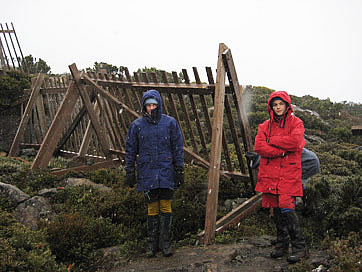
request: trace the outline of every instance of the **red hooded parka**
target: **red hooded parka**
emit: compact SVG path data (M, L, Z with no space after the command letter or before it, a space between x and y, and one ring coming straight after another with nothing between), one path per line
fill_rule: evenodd
M302 150L305 144L304 135L304 128L303 121L297 117L291 114L293 110L291 103L291 99L287 92L283 91L278 91L271 94L268 100L268 107L270 118L259 125L257 134L255 140L255 150L261 157L257 184L255 190L259 192L283 195L296 196L303 196L301 177L302 173L301 166L301 158ZM286 108L286 112L282 118L277 118L274 114L273 110L270 104L271 100L277 96L287 103Z

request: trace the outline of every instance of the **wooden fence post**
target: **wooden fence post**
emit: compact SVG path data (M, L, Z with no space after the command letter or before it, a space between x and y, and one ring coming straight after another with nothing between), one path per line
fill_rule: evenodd
M218 201L219 178L220 174L221 154L222 141L223 121L224 108L225 90L225 68L223 64L222 55L227 48L225 44L221 43L219 45L219 50L217 68L217 76L215 89L214 108L213 121L211 145L209 174L208 185L208 190L206 207L205 226L205 236L204 243L209 244L213 241L215 237L216 217Z

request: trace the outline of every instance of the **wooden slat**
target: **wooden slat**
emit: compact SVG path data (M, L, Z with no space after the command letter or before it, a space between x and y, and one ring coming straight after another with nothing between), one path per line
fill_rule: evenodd
M191 124L190 119L182 94L178 94L178 97L179 101L183 114L184 120L188 129L189 134L193 148L193 151L197 154L199 154L198 151L197 143L196 142ZM174 83L179 84L179 80L176 72L172 72Z
M148 85L149 81L147 75L147 73L146 72L142 72L141 75L143 82L147 83Z
M124 118L124 114L125 115L123 111L118 115L120 121L121 127L124 134L126 135L128 131L128 128ZM136 112L136 116L133 117L138 118L139 115Z
M130 109L133 109L131 110L136 111L134 106L133 103L130 93L129 89L127 88L123 89L123 91L124 91L127 103L129 105Z
M118 111L119 105L118 105L114 103L109 103L110 107L115 109L112 111L117 111L121 114L112 115L117 118L116 124L117 122L116 127L119 134L121 138L121 142L124 142L123 137L124 139L123 134L127 134L128 126L129 125L126 125L131 123L131 119L138 118L138 113L133 110L129 107L127 106L131 111L128 116L127 112L124 112L122 107L119 111ZM122 105L126 105L123 101L123 99L121 91L122 89L117 88L117 90L114 90L114 96L117 91L117 98L120 104ZM122 123L122 126L118 125Z
M119 116L120 115L116 108L111 104L110 107L112 111L112 113L114 120L117 131L120 138L120 145L121 149L124 148L125 144L125 136L123 136L122 129L120 125Z
M12 35L10 35L10 33L14 33L14 31L9 29L8 25L9 24L5 23L6 27L9 32L9 38L12 45L13 51L15 55L15 59L16 59L18 63L18 67L19 67L21 71L23 71L21 63L21 59L20 58L17 54L17 51L14 45L14 43L12 39Z
M5 34L5 30L4 30L2 25L0 22L0 25L2 32L3 33L5 42L8 50L9 56L10 59L13 65L14 70L16 68L14 62L14 58L11 53L10 47L9 47L7 39Z
M32 109L37 98L39 94L40 88L43 82L44 78L44 74L39 74L37 78L33 89L29 100L26 107L19 126L16 134L10 149L8 156L16 156L19 150L19 144L23 138L26 126L29 121Z
M193 95L191 94L187 97L189 97L192 110L193 114L195 118L196 125L200 140L202 148L204 155L208 160L208 151L206 145L205 138L202 130L199 116L197 110ZM182 69L183 74L185 81L186 84L190 84L190 82L188 74L186 69ZM197 81L195 82L199 83L198 80L200 80L199 78L195 80Z
M109 147L109 143L105 140L107 139L104 130L101 126L92 106L89 95L83 87L81 80L81 76L75 64L73 64L69 66L70 69L79 93L85 106L87 110L88 115L92 123L95 133L97 136L98 140L101 144L102 150L107 159L110 158Z
M34 129L35 138L37 143L41 143L42 142L42 138L40 128L38 115L37 108L37 103L39 99L40 96L41 98L40 91L34 102L34 104L32 110L32 115L30 118L30 130L33 129ZM34 87L36 82L36 78L32 78L32 90Z
M112 104L111 104L107 102L109 101L105 100L107 114L109 117L109 119L115 139L116 144L115 149L122 149L123 143L121 140L121 130L118 129L116 116L114 114L114 106L112 109Z
M58 142L61 136L61 131L63 130L65 121L69 119L71 115L72 110L79 97L76 87L74 83L69 85L66 95L64 99L57 112L50 127L36 156L30 169L39 168L46 168L52 156Z
M167 109L165 100L162 94L160 94L162 102L162 109L164 114L168 115L168 109ZM155 72L154 72L150 75L152 75L153 81L154 83L158 83L158 81L157 76Z
M132 89L129 90L135 95L135 96L138 109L141 110L141 103L142 93L139 92L139 91ZM127 80L128 82L132 82L132 78L130 73L129 72L127 67L124 67L124 71L126 75Z
M122 107L123 108L133 115L135 117L139 115L134 111L130 109L130 108L118 99L113 96L107 91L97 84L90 78L87 75L83 74L85 81L94 87L96 91L102 95L111 102Z
M28 148L39 149L41 145L42 144L36 144L24 143L20 143L20 147L24 148Z
M59 178L63 177L63 176L71 171L80 172L86 172L93 171L97 169L104 168L114 168L119 166L120 162L120 160L119 159L116 159L112 160L107 160L95 163L91 165L84 165L66 169L52 171L51 173Z
M166 71L161 71L162 82L166 84L168 84L168 81ZM165 107L167 111L168 112L167 104L165 101ZM166 113L168 114L170 113Z
M55 155L59 154L59 151L64 148L65 143L69 140L71 136L74 132L76 128L77 127L84 116L86 112L86 108L84 106L78 113L76 117L74 119L69 127L64 134L63 134L61 139L60 139L54 152Z
M139 89L135 88L136 92L137 94L138 92L139 98L139 104L140 112L142 112L142 102L143 92ZM134 72L134 74L135 82L138 83L140 82L140 79L138 73ZM132 84L134 83L131 83L131 80L130 83Z
M72 127L74 124L74 129L72 133L70 135L68 143L70 143L72 147L73 148L69 149L75 152L79 150L82 140L80 139L81 135L80 136L79 130L80 126L79 126L81 118L74 123L73 125L75 118L76 120L80 111L84 106L81 99L79 99L75 105L72 112L71 118L67 124L67 127ZM65 129L63 132L64 134L68 133L68 130ZM91 100L92 103L94 100L94 95L92 95Z
M231 211L226 215L218 220L216 223L216 227L215 232L219 233L237 223L243 218L261 208L262 196L261 192L260 193L247 200L240 205L236 208ZM202 231L197 235L200 241L202 241L205 231Z
M231 88L233 89L233 93L235 97L234 102L236 107L238 119L241 127L243 141L245 152L254 150L253 143L251 135L251 131L247 115L243 106L242 101L241 89L238 80L236 71L230 49L228 49L223 55L223 60L226 70ZM247 167L249 168L249 172L251 184L251 192L255 188L256 178L257 174L255 169L251 169L251 167Z
M84 157L85 156L90 144L92 138L93 130L91 123L91 122L89 119L83 138L78 154L80 157ZM94 112L98 115L100 110L99 109L98 102L96 101L93 107L94 107Z
M47 129L45 111L44 104L44 100L42 95L38 95L37 99L36 100L36 109L38 114L40 127L41 132L42 136L42 137L46 137L45 136Z
M111 114L108 102L105 99L101 102L103 102L103 110L101 110L101 112L103 116L103 120L105 121L108 132L108 135L113 145L113 149L117 149L118 147L117 141L116 138L116 132L115 132L112 120L112 114ZM100 100L101 100L99 96L98 98Z
M204 94L200 94L200 99L203 111L204 111L204 115L208 131L211 139L212 131L212 127L208 110ZM206 71L208 76L208 80L210 84L214 84L214 81L210 67L206 67Z
M121 116L126 127L128 128L130 125L132 121L135 116L127 111L123 112L122 110L123 114ZM125 94L122 92L118 92L118 97L119 101L125 105L127 105L127 100L126 102L123 96ZM129 108L131 109L130 106Z
M167 98L168 96L168 101L171 107L172 115L176 120L178 123L181 129L182 136L183 140L185 146L187 146L187 142L186 144L184 133L181 124L179 116L175 103L174 99L171 93L168 93ZM167 86L169 84L167 79L166 74L163 78L164 81Z
M137 90L145 91L151 89L157 89L161 93L166 93L187 94L191 93L195 94L199 94L208 95L213 94L215 90L215 84L194 84L190 85L183 83L176 84L172 83L165 84L163 83L141 82L138 73L134 72L134 75L136 82L123 82L115 80L98 79L95 81L98 85L103 86L115 86L123 88L129 88ZM225 87L226 93L232 93L230 86L226 85ZM142 73L143 77L145 73ZM144 80L146 78L141 78Z
M106 130L106 134L108 141L110 144L110 149L117 149L116 139L115 136L112 125L111 124L109 119L109 115L106 108L107 107L106 102L108 100L104 100L99 98L100 104L101 105L100 118L102 120L102 124L105 128Z
M184 146L185 159L187 159L190 163L194 163L206 169L209 169L210 167L210 162L204 159L200 156L194 153L189 148L185 147ZM230 180L231 178L230 172L220 170L220 175L221 175L227 179Z
M228 95L225 95L225 110L229 125L235 149L239 163L240 168L243 173L246 173L246 169L243 160L242 153L240 147L234 120L232 116L231 106L229 100Z
M116 87L111 89L114 91L114 94L122 91L125 93L127 104L130 108L131 110L136 111L140 109L141 108L139 100L138 93L137 92L133 92L131 89L127 88L118 88ZM128 81L132 81L131 75L129 73L127 67L125 68L127 69L126 76ZM134 101L132 98L131 93L135 95L135 99L137 104L136 108L134 105ZM118 80L120 81L124 81L123 77ZM120 75L121 77L123 76L121 75Z
M231 171L232 171L233 168L230 156L229 147L228 149L227 139L225 133L224 126L222 129L222 149L226 164L228 170ZM213 78L212 72L210 68L208 66L206 69L209 82L210 83L214 83ZM213 99L214 101L214 97L212 94Z
M208 191L206 207L205 226L205 244L209 244L212 243L215 237L215 228L217 209L218 201L219 181L221 158L222 137L223 119L224 106L225 88L225 68L222 59L222 54L228 48L220 42L217 66L217 77L215 93L215 105L213 122L212 133L209 176L208 183Z
M39 122L35 106L32 111L33 129L34 127L35 136L37 143L41 143L42 142L42 138L41 136Z
M8 61L8 59L6 58L5 57L4 47L2 42L0 38L0 63L4 70L7 68L8 69L10 69ZM6 64L5 61L5 59L6 60Z
M80 121L77 127L75 133L76 138L77 136L77 149L74 151L78 151L80 149L83 139L85 132L85 125L84 127L86 117L83 117ZM80 99L79 102L81 101ZM81 109L83 106L82 104L82 106Z

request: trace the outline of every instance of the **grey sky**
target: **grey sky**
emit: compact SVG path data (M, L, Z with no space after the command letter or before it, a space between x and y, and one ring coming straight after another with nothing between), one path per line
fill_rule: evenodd
M118 66L127 66L132 72L139 68L148 67L180 72L185 67L191 75L193 65L198 68L202 80L207 81L205 67L209 66L216 70L218 46L221 41L231 49L240 84L245 85L263 86L277 90L285 90L292 94L300 96L310 95L323 99L329 98L334 102L349 101L362 103L362 0L237 0L233 1L195 0L172 1L160 0L97 1L93 0L54 1L48 0L0 0L1 6L0 13L1 23L13 23L24 54L44 59L55 73L69 72L68 65L75 63L79 69L93 66L94 61L105 62Z

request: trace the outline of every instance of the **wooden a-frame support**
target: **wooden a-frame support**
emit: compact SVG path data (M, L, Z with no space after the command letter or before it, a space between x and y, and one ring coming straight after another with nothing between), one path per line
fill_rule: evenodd
M222 42L219 46L218 60L217 65L217 72L215 93L214 102L214 114L215 116L213 121L211 147L209 175L208 182L208 186L205 221L205 234L204 243L207 244L211 243L215 236L216 217L218 201L219 181L219 172L221 161L222 132L225 94L225 68L223 64L222 55L227 48Z
M65 124L64 121L70 119L70 115L75 104L80 97L81 97L91 122L93 128L101 144L102 150L107 159L111 159L111 155L109 146L106 140L106 135L100 124L97 116L91 103L90 98L81 82L81 76L75 64L69 65L74 81L69 86L62 104L57 112L55 117L35 158L31 167L32 169L37 168L46 168L60 139L62 130Z
M243 124L243 129L249 129L249 125L245 110L242 106L241 94L236 72L230 49L225 44L221 43L219 46L219 51L217 67L217 78L215 92L215 117L213 121L211 147L210 163L208 183L208 187L205 222L205 230L199 236L205 235L203 240L204 244L209 244L214 241L216 228L216 220L218 200L219 178L219 172L221 160L221 148L223 133L222 127L223 123L223 118L225 99L225 76L227 73L229 82L232 92L236 99L237 115L241 124ZM242 133L245 151L252 151L253 149L250 133ZM255 174L250 170L251 181L254 187ZM227 218L232 217L238 217L236 209L232 214L228 215ZM260 205L259 201L255 201L255 205ZM240 211L246 214L245 209L241 209ZM224 218L222 222L229 222Z

